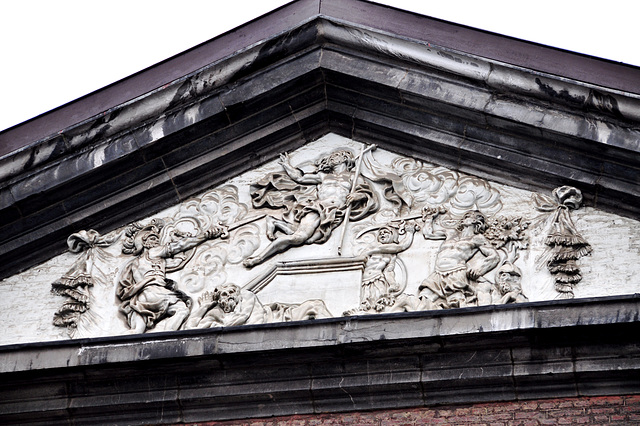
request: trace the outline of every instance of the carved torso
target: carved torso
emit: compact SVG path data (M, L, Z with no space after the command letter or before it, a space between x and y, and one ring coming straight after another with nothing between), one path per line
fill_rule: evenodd
M340 208L346 204L346 200L351 188L351 172L342 172L338 174L323 174L322 183L320 183L317 188L318 194L318 199L322 205L328 208Z
M475 255L479 247L487 243L486 239L481 235L464 236L461 234L447 239L441 245L436 261L435 268L437 272L446 273L465 268L465 264Z
M363 281L370 280L377 277L382 276L385 269L389 266L390 262L396 258L396 255L379 253L369 255L366 259L365 270L363 274Z
M141 282L153 278L153 281L162 284L165 282L166 270L166 260L158 255L160 247L152 249L143 251L145 252L135 260L132 268L132 272L135 282Z

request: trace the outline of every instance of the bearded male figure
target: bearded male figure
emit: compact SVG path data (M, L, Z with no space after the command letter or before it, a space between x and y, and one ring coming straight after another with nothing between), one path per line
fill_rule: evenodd
M478 211L470 211L465 214L454 229L439 227L435 229L436 224L435 218L446 211L428 208L422 213L426 223L430 219L430 226L424 225L423 234L426 239L444 240L436 256L435 269L419 287L420 297L428 299L435 307L446 308L472 306L476 304L476 290L472 283L498 265L499 255L497 251L483 234L486 229L485 216ZM483 256L479 264L473 264L469 263L478 252Z
M251 195L253 208L286 208L281 220L271 216L267 217L267 237L272 241L259 255L248 258L243 262L246 267L252 267L281 252L306 244L322 244L330 238L332 231L343 222L348 206L351 206L349 220L356 221L378 210L377 197L365 180L354 175L355 160L351 152L344 150L338 150L316 162L316 171L307 173L291 165L289 157L287 153L280 155L280 164L286 173L269 174L252 186ZM352 193L353 179L357 179L355 189Z
M175 288L175 282L167 278L168 262L173 256L191 249L209 239L217 238L225 233L223 227L215 227L197 236L183 236L176 240L163 245L160 241L160 231L164 225L158 220L146 226L132 225L128 230L128 238L122 251L126 254L132 254L137 256L126 264L117 278L117 295L121 301L120 311L124 313L132 333L142 333L149 329L157 331L178 330L190 313L191 301L188 296Z
M195 308L186 325L186 329L198 328L222 327L253 324L261 324L275 322L284 322L322 318L328 318L332 316L322 300L310 300L297 304L273 303L265 306L260 302L255 294L232 283L218 285L213 292L205 292L198 300L199 307Z

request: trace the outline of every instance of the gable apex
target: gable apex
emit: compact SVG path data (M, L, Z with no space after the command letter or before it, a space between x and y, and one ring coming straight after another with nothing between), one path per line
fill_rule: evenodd
M293 148L332 132L357 140L379 144L396 152L429 160L469 173L534 190L547 190L566 183L580 188L591 205L637 218L640 195L637 184L639 97L626 89L640 75L638 69L528 43L365 2L309 1L301 0L69 105L0 134L7 147L18 148L0 159L2 213L6 223L1 230L0 252L7 261L7 275L62 250L64 238L79 228L111 229L175 203ZM78 121L78 108L92 115L92 103L107 109ZM571 75L572 69L591 70L602 79ZM516 60L515 50L528 60ZM619 77L615 86L606 77ZM534 68L529 61L542 58Z

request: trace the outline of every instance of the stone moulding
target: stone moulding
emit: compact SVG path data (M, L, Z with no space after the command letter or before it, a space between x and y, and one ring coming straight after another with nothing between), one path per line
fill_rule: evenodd
M344 271L356 270L360 271L364 270L364 263L363 259L355 258L335 258L333 259L314 259L294 261L288 261L276 262L275 265L263 274L255 278L244 286L244 289L257 293L264 288L279 275L300 275L310 273L322 273Z
M533 303L496 307L467 308L446 312L426 312L333 319L186 332L7 346L0 348L0 366L4 379L0 388L0 417L5 421L60 421L126 423L190 422L307 413L316 413L461 403L640 392L638 373L640 369L636 338L639 328L640 297L634 296ZM106 395L118 392L117 405ZM47 395L44 406L39 396Z
M450 166L462 164L465 172L485 177L498 174L501 181L544 192L563 184L575 186L591 197L587 202L597 207L636 217L640 198L637 184L639 95L557 76L433 45L427 41L394 36L385 31L329 16L320 16L300 22L288 31L265 38L134 99L47 137L0 159L0 212L7 222L0 230L0 253L5 262L2 278L65 249L59 242L78 229L119 227L188 197L235 174L265 162L284 150L289 150L331 132ZM139 196L149 202L131 204Z

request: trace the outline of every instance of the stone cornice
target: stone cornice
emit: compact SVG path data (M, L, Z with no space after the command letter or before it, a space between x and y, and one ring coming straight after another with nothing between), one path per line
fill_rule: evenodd
M17 420L35 422L41 420L147 423L186 422L308 413L316 413L477 402L640 392L638 377L640 366L637 349L639 298L632 296L512 305L321 320L310 322L238 327L174 333L155 333L124 337L7 346L0 348L2 375L0 413L5 421ZM118 405L111 400L111 394L118 398Z
M367 342L397 343L414 340L451 338L457 336L484 338L498 333L513 332L525 333L543 329L555 329L597 326L617 326L640 323L640 294L626 296L523 303L480 307L360 316L200 330L183 330L175 332L149 333L139 335L57 341L0 346L0 374L71 367L85 367L111 365L145 360L149 361L217 355L236 355L242 353L329 347Z
M5 263L0 278L22 270L63 251L66 237L79 229L96 228L105 232L179 202L275 156L331 132L470 173L528 189L546 191L565 183L581 189L588 205L634 217L640 215L638 95L481 56L448 47L446 38L433 36L445 47L404 33L392 35L388 25L365 25L349 13L340 18L333 2L325 2L326 12L287 22L287 32L262 33L248 45L237 44L235 50L156 89L115 106L0 159L0 195L0 255ZM359 2L353 3L373 11L389 13L396 19L426 19ZM439 21L428 21L441 29L447 26ZM311 7L304 0L293 5Z

